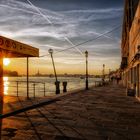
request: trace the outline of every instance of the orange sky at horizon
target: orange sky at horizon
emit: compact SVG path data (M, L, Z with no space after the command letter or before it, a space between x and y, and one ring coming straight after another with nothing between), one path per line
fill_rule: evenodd
M37 73L38 71L38 69L41 74L54 74L52 62L50 58L49 59L45 58L42 60L40 60L36 58L30 58L29 61L29 74L32 75ZM83 60L83 62L75 64L68 64L70 63L65 64L62 62L58 62L56 58L55 61L56 59L55 65L57 74L66 74L64 73L71 74L85 74L85 60ZM26 61L27 63L26 58L20 58L16 59L10 59L10 64L8 66L4 66L4 70L17 71L19 75L26 75L26 65L27 67ZM89 74L94 75L98 75L102 74L102 70L103 68L101 64L98 64L98 62L94 63L90 61L89 62L88 64ZM108 73L110 68L109 67L107 64L105 68L105 73ZM116 70L119 66L116 65L115 67L115 64L112 70Z

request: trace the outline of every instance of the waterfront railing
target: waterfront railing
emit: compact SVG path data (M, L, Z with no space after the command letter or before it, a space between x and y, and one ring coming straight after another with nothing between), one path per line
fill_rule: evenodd
M33 96L33 98L37 97L54 96L55 94L55 90L54 86L55 87L54 83L49 83L44 81L40 82L42 81L36 81L30 80L29 83L29 95L32 99ZM26 96L27 82L26 80L18 80L14 81L8 81L9 84L4 86L10 87L9 88L8 91L8 93L4 95L18 96L17 97L21 96L25 97ZM65 85L66 81L61 81L61 85L60 87L61 93L68 92L66 91L71 92L73 92L71 91L78 89L76 88L81 89L79 88L84 89L85 84L84 81L82 81L78 83L73 81L73 84L70 83L72 82L67 82L67 85L66 83ZM91 87L95 86L95 87L99 86L103 86L104 85L102 81L100 80L96 80L98 81L94 81L90 82L89 86ZM67 86L67 87L64 86L68 85ZM107 81L106 82L107 84Z

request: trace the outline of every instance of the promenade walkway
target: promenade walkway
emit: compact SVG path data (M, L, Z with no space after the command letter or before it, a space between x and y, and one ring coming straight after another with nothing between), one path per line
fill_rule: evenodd
M125 93L125 89L123 87L115 85L108 85L110 86L93 88L87 91L82 91L72 94L68 94L62 97L54 103L47 105L34 109L3 119L2 140L10 140L8 139L17 140L36 140L40 139L45 140L91 140L140 140L140 102L136 98L132 97L127 97ZM20 105L18 101L9 102L11 103L6 102L7 108L5 108L5 112L19 108L19 105L24 106L29 105L34 103L33 99L28 101L21 101Z

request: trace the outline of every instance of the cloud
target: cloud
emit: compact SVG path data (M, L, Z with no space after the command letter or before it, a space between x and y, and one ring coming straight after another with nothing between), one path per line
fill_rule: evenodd
M27 1L11 0L0 0L0 18L1 16L0 25L0 34L32 45L40 48L41 55L44 55L46 53L45 50L48 50L50 47L58 51L62 50L71 46L69 42L64 38L66 37L71 40L74 45L78 44L87 40L95 38L105 32L113 28L118 24L121 24L122 20L122 14L123 10L122 7L107 7L96 9L98 8L93 8L89 6L89 9L84 9L77 5L76 4L77 8L65 10L65 8L62 8L57 11L56 10L52 10L48 8L39 8L43 15L50 20L52 24L51 24L34 9ZM90 42L78 48L83 52L87 49L94 55L92 56L101 57L111 57L115 56L116 58L120 57L119 48L120 33L120 29L107 35L111 37L103 37L99 40ZM61 53L62 56L66 56L71 53L77 61L82 62L75 56L81 57L79 53L73 49L68 51ZM102 44L106 44L106 48L102 48L97 45L104 45ZM45 3L45 1L40 1L41 4ZM115 46L113 43L114 41L116 42ZM113 40L110 38L116 38ZM36 1L32 1L33 3ZM70 58L65 57L68 59ZM72 58L72 61L74 62Z

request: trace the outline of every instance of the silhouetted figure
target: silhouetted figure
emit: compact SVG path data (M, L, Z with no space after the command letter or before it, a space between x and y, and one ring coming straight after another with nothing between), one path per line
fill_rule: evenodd
M114 77L112 75L111 80L112 84L113 83Z

